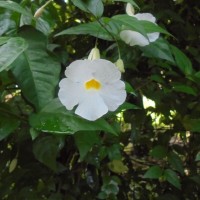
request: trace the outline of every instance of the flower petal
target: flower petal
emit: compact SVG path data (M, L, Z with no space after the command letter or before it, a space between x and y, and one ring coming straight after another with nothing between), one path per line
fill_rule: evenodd
M116 65L111 62L104 59L96 59L98 60L93 60L93 68L96 70L93 73L94 78L95 78L101 82L115 82L115 81L120 79L121 78L121 74Z
M127 44L131 46L139 45L140 46L145 46L149 44L149 43L148 39L141 34L135 31L129 30L123 30L125 31L121 31L120 34L121 39Z
M156 41L159 37L160 33L159 32L155 32L153 33L148 33L147 36L150 42L152 42Z
M108 108L105 104L103 100L100 95L96 92L88 92L87 95L86 93L82 99L82 102L80 102L76 110L75 111L76 114L88 120L93 121L99 118L108 112Z
M72 110L74 106L78 104L80 99L80 97L83 92L82 88L81 90L81 85L72 81L68 78L63 78L59 84L60 88L60 89L58 93L58 97L63 105L69 110Z
M94 70L92 66L91 65L92 61L90 60L77 60L73 62L66 68L65 74L66 76L67 77L72 80L76 82L83 82L91 78Z
M104 86L100 92L100 94L103 99L105 103L108 107L108 110L113 111L114 111L125 101L126 97L125 84L120 80L112 84L106 85L104 85Z
M139 20L144 20L154 23L156 22L156 18L150 13L137 13L139 14L135 14L134 17L135 17Z

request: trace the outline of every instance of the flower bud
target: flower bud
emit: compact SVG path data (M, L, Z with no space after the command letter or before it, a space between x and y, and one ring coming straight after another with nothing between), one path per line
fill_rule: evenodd
M34 18L38 18L41 17L41 16L43 12L45 7L43 6L38 9L36 11L34 15Z
M126 8L126 13L130 16L134 16L135 12L134 7L130 4L132 3L127 3Z
M17 165L18 160L16 159L18 158L15 158L10 162L9 167L9 173L13 172L15 169Z
M100 52L98 48L96 47L94 47L91 51L88 57L88 60L91 60L100 59Z
M38 18L41 17L42 14L45 8L52 0L50 0L47 2L42 6L38 9L36 11L34 15L34 18Z
M115 63L115 64L119 70L120 72L124 73L125 72L123 60L119 58Z

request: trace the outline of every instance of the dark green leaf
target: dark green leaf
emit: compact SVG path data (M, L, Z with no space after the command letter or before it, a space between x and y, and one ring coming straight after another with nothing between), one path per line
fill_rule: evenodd
M9 1L0 1L0 7L8 9L19 13L25 15L32 17L33 17L31 13L27 11L17 3L7 0Z
M150 43L150 44L146 46L141 48L144 53L144 56L150 57L163 59L169 61L173 63L175 63L175 62L170 49L168 44L167 43L164 39L159 39L157 40L155 41L157 42Z
M200 119L192 119L186 118L183 120L183 124L186 129L186 130L191 131L200 132Z
M168 155L168 160L172 167L182 174L184 173L183 163L179 156L175 153L174 152L170 152Z
M26 41L22 38L16 37L14 38L9 38L5 44L6 39L8 38L2 38L1 43L5 43L4 45L0 46L0 56L1 54L0 61L0 72L4 70L5 70L9 69L11 64L16 60L19 55L20 55L27 49L28 45Z
M198 93L196 89L187 85L179 84L174 84L173 89L174 90L178 92L180 92L188 94L195 96L197 96Z
M23 93L27 100L33 104L38 111L47 104L54 97L55 93L55 87L57 86L59 79L60 68L60 64L47 54L46 49L46 44L47 38L40 32L32 28L28 27L23 27L19 35L24 38L27 42L29 46L27 50L13 63L13 73Z
M161 177L163 172L163 170L158 166L153 166L151 167L150 167L144 175L144 178L157 179Z
M8 105L4 104L0 104L0 141L7 137L8 136L19 126L20 122L18 118L13 111Z
M177 65L182 72L186 75L191 75L193 73L193 69L192 64L189 58L180 50L176 47L172 45L170 45L171 49L175 59Z
M103 23L102 26L99 22L95 21L97 22L91 22L86 24L82 24L75 27L72 27L68 29L64 30L61 32L55 35L55 36L66 35L72 35L70 34L81 35L88 34L95 37L106 40L112 41L113 39L112 34L105 30L104 26L106 26L107 25L102 22Z
M95 121L89 121L82 118L76 115L72 112L66 110L59 101L59 100L56 99L46 106L40 113L32 115L30 118L30 122L33 128L46 132L65 134L73 134L79 131L93 131L100 130L108 132L116 135L117 134L109 124L103 119L99 119Z
M196 156L195 161L200 161L200 151Z
M44 164L48 167L55 171L56 171L57 167L57 164L56 159L59 148L59 142L57 138L53 136L47 136L36 140L33 146L33 152L37 160Z
M176 187L176 188L181 189L181 186L179 178L176 173L172 170L170 169L166 169L164 172L164 179L165 177L167 181Z
M72 3L76 6L82 10L86 12L92 13L93 15L97 17L101 17L103 13L104 8L103 5L102 0L73 0Z
M138 5L134 2L136 1L130 0L114 0L114 2L123 2L132 4L132 5L138 9L139 9Z
M167 155L167 149L163 146L157 145L159 146L156 146L151 150L150 155L155 158L160 159L165 158Z
M92 131L94 132L89 131L87 132L81 132L81 131L74 134L74 135L76 146L78 147L80 155L80 160L82 161L87 154L94 145L95 144L99 144L100 142L100 140L99 133L97 132Z
M116 144L113 145L107 148L108 156L110 160L120 160L121 158L121 153L120 149L121 149L120 145Z

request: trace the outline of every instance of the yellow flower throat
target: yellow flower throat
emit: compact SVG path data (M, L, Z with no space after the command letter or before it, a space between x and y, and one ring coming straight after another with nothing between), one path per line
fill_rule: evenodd
M94 79L92 79L86 82L85 83L85 88L88 90L92 89L99 90L101 87L101 83L98 81Z

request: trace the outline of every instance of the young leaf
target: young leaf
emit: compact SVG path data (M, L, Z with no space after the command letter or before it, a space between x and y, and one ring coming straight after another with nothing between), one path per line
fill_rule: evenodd
M1 46L0 47L0 56L1 54L0 61L0 72L4 70L8 70L10 67L10 66L18 57L20 55L28 48L28 44L27 43L24 39L19 37L14 37L16 38L11 38L6 41L7 38L2 38L2 40L0 40L1 43L6 43Z
M184 93L189 94L195 96L197 96L198 92L195 90L196 89L187 85L179 84L174 84L173 90L175 90L175 91Z
M80 131L75 134L74 135L76 146L78 147L80 155L80 160L82 161L87 154L94 145L94 144L98 144L100 143L100 139L99 134L98 132L92 131L84 132Z
M153 166L151 167L150 167L144 175L144 178L157 179L161 177L163 172L161 168L158 166Z
M176 188L181 189L181 186L179 178L176 173L172 170L170 169L166 169L164 172L164 179L165 177L167 181L176 187Z
M47 54L46 49L46 37L40 32L32 28L28 27L21 28L20 36L24 38L27 42L29 46L27 50L14 62L12 66L13 66L12 71L19 85L22 90L23 94L27 99L30 102L35 106L36 110L39 110L47 104L54 97L55 93L55 88L57 85L59 80L60 66L59 62L55 61L52 57Z

